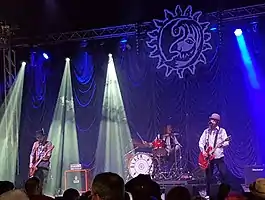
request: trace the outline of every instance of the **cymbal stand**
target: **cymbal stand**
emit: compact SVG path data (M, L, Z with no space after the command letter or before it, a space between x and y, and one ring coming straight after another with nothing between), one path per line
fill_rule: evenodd
M126 181L126 182L130 180L131 178L130 174L129 173L128 166L130 159L127 158L128 155L132 153L134 153L135 150L139 148L137 147L136 147L132 149L123 155L124 159L124 168L125 168L124 170L126 178L125 177Z
M156 156L157 165L155 167L154 174L153 178L158 181L161 180L166 180L167 178L167 172L162 170L162 160L163 158L159 156Z
M183 172L182 159L182 155L181 146L177 151L176 148L175 146L174 153L174 162L170 169L170 170L169 174L170 178L175 178L179 179L182 176ZM178 150L179 152L179 159L177 159L177 152Z
M179 162L180 168L180 172L182 175L183 171L183 167L182 163L183 165L182 160L182 147L180 147L179 150L180 154L179 152L179 160L180 158Z

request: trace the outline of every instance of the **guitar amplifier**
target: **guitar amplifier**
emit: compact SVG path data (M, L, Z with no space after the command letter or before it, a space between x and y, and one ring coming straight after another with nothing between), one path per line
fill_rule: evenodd
M65 190L67 190L69 188L73 188L77 190L81 193L88 191L90 186L90 171L88 170L82 169L80 170L69 170L65 171Z
M250 166L246 166L244 170L245 182L246 186L247 185L251 184L256 181L256 179L261 178L265 178L265 165L254 165Z

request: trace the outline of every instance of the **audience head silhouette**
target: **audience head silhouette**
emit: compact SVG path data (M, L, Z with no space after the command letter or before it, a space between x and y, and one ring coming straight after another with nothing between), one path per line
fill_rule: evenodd
M0 181L0 195L6 192L10 191L14 189L14 184L12 182L8 181Z
M78 200L80 196L79 192L75 189L71 188L69 189L68 189L64 192L63 196L64 200Z
M182 200L191 200L191 195L188 189L184 187L180 186L178 186L173 188L167 193L166 198L166 200L173 200L177 199Z
M136 178L131 179L126 185L125 187L127 192L129 192L132 194L133 200L152 199L160 200L161 198L160 187L156 182L152 181L151 177L148 175L139 174Z
M108 172L104 173L103 173L96 175L93 181L92 186L92 200L123 200L125 196L124 182L122 178L118 175L114 173Z
M17 189L18 190L13 190L3 193L5 194L0 195L0 200L29 200L28 196L25 194L26 193L22 191Z
M41 195L42 193L42 185L40 179L36 177L31 177L33 178L30 178L26 181L25 186L25 190L28 195L28 196L37 195Z

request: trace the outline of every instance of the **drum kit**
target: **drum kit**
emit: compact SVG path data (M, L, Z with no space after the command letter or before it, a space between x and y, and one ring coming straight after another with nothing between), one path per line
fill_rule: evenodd
M164 140L160 139L156 139L151 143L147 143L142 141L141 143L133 143L136 147L125 155L125 159L127 162L127 180L128 180L137 176L140 174L146 174L150 175L153 179L157 181L170 180L178 180L182 177L183 171L183 167L181 147L183 147L179 143L174 145L172 149L174 156L174 162L169 163L169 153L166 148L166 144ZM152 153L140 152L133 154L135 150L142 147L146 148L147 147L152 149Z

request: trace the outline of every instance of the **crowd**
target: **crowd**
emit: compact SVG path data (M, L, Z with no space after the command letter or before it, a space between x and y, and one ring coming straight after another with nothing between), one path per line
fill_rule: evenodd
M99 174L95 177L92 183L91 191L87 191L86 193L80 195L78 191L72 188L68 189L64 192L62 197L56 197L54 199L71 200L161 200L161 192L159 184L155 182L147 175L140 175L125 184L123 179L115 173L108 172ZM0 200L52 200L54 198L44 195L42 191L43 189L41 181L37 177L32 177L26 181L23 189L15 189L14 184L7 181L0 181ZM230 191L230 186L225 184L220 185L218 193L215 197L210 197L210 199L223 200L265 200L265 179L261 178L256 180L250 187L250 193L236 193ZM205 198L198 196L192 196L187 188L180 186L178 186L171 189L165 196L165 200L202 200Z

